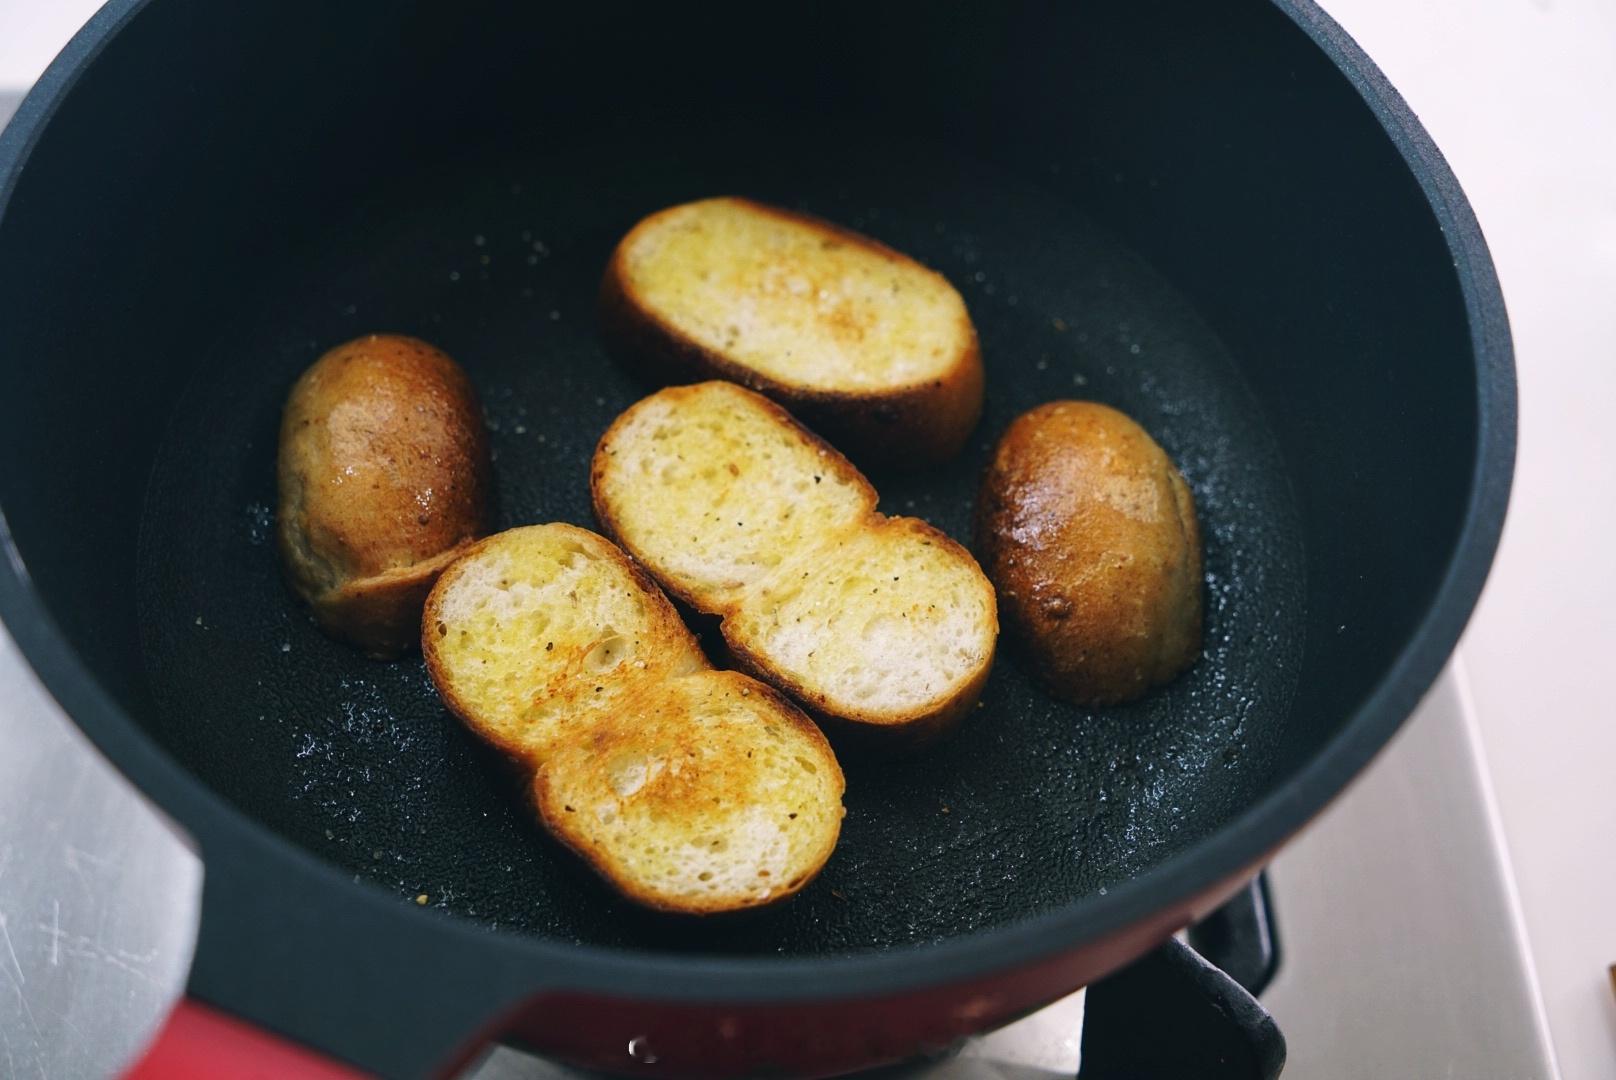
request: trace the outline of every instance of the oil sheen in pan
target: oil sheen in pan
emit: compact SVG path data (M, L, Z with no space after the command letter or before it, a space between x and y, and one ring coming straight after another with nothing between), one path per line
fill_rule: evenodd
M915 146L855 150L817 163L750 144L746 155L643 140L634 145L479 164L460 177L394 188L303 244L304 261L276 268L251 302L230 313L177 405L146 498L139 563L139 600L152 705L143 720L175 755L247 813L365 882L496 927L607 945L804 954L870 949L939 938L1010 920L1100 891L1204 836L1261 791L1294 686L1302 645L1303 559L1287 476L1258 406L1217 337L1162 277L1048 188ZM612 244L642 214L674 202L717 192L737 192L807 210L865 231L941 270L962 290L979 330L988 374L986 415L958 461L907 477L869 468L888 512L918 514L967 542L977 482L992 444L1015 414L1048 399L1086 396L1133 414L1177 460L1194 490L1204 529L1208 591L1205 657L1183 678L1135 705L1091 711L1057 703L1030 683L1007 644L979 708L952 740L915 759L873 767L848 759L848 812L840 846L821 877L792 902L741 920L676 929L619 901L530 824L512 776L443 713L417 658L380 665L322 637L282 585L269 522L278 409L294 376L331 344L373 329L416 333L447 349L478 383L494 443L498 525L562 519L590 526L586 462L605 424L646 390L606 358L594 332L593 293Z

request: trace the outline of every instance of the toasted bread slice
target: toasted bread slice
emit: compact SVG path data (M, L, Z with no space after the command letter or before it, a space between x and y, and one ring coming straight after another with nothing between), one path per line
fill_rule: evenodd
M643 686L710 667L691 633L656 586L613 544L589 531L563 523L512 529L476 543L446 569L427 599L422 622L422 644L428 670L448 708L486 741L514 757L538 764L550 743L588 725L594 717L616 710Z
M767 686L737 672L715 672L665 596L618 548L594 533L561 523L510 530L478 542L444 572L426 600L421 641L429 673L449 709L479 736L533 772L532 791L542 822L630 899L665 911L708 913L755 906L789 896L817 873L836 843L841 819L842 774L824 736L800 710Z
M560 741L536 776L533 793L542 819L552 832L633 899L659 909L692 912L731 910L776 901L799 890L827 860L839 834L843 778L825 738L799 710L771 689L738 672L708 671L657 684L658 691L636 699L634 710L613 712L594 725L585 737Z
M814 546L826 533L837 534L863 526L877 506L877 492L838 452L793 422L784 411L731 384L713 382L691 387L667 389L642 400L615 420L597 447L590 481L598 518L626 544L671 593L702 611L717 612L754 589L761 580L777 571L788 556Z
M955 723L979 696L992 663L998 627L994 590L966 549L917 518L888 518L876 511L876 492L848 461L767 399L728 382L663 389L629 408L607 431L596 450L590 488L601 524L669 591L700 611L722 617L722 636L741 665L847 730L904 742L921 742Z
M942 461L956 454L981 415L984 373L975 331L960 295L941 275L867 237L813 218L738 198L713 198L672 207L641 220L621 241L608 266L601 290L602 324L609 340L667 381L717 377L739 382L776 400L858 457L879 453L884 464L917 465Z

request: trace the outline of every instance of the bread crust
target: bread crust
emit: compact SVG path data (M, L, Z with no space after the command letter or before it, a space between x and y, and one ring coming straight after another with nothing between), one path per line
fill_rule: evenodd
M295 382L283 410L277 461L279 546L287 579L325 631L381 659L399 655L416 644L420 607L438 573L484 530L489 479L489 449L475 393L463 371L446 354L426 343L403 335L381 334L359 338L330 349Z
M614 420L600 440L592 464L590 481L592 504L600 527L650 573L667 592L698 613L720 618L720 633L737 667L795 697L844 748L879 754L898 753L919 749L952 730L971 711L987 682L995 658L998 627L996 594L985 576L981 578L991 626L988 648L980 663L953 692L940 694L923 706L899 713L849 708L830 709L829 695L790 674L751 644L736 627L735 616L747 605L746 596L724 601L685 584L658 561L655 552L640 550L627 535L620 514L605 490L613 445L632 420L633 406ZM851 524L851 530L898 526L921 534L938 547L981 573L970 551L927 522L913 518L890 518L877 511L878 494L865 476L835 447L799 423L781 405L743 388L738 391L752 398L755 406L823 452L822 466L859 490L867 504L862 519ZM657 397L673 398L702 393L706 383L660 390Z
M729 617L736 615L744 602L733 602L712 613L721 617L720 632L738 668L790 694L849 749L856 747L872 753L898 753L920 749L954 729L976 704L991 672L996 653L996 634L982 662L954 692L939 695L923 706L901 715L870 710L829 708L828 695L788 673L763 654L753 649L741 634L735 631ZM872 510L865 524L897 522L928 537L935 545L975 565L974 556L963 546L922 519L889 519Z
M680 206L652 214L633 227L614 251L603 277L598 302L601 330L610 348L654 381L664 384L719 379L734 382L775 400L857 458L896 468L916 468L947 461L958 453L981 417L985 379L978 337L968 314L962 314L960 332L967 344L941 376L866 392L825 390L782 381L695 341L640 302L625 271L626 253L638 237ZM941 275L878 241L813 216L738 198L732 200L761 214L803 225L844 243L911 266L940 279Z
M737 671L713 671L688 628L645 570L603 537L575 526L557 523L535 527L579 545L594 559L606 561L638 593L624 602L644 605L644 623L634 631L642 639L641 664L624 661L608 671L584 677L571 667L550 678L541 695L567 703L587 696L597 680L613 692L608 708L578 715L579 722L545 740L522 740L510 737L466 699L438 644L452 633L445 600L488 547L504 542L510 534L497 534L466 547L441 574L424 604L419 631L426 668L448 711L479 739L505 754L524 775L528 801L545 829L616 890L640 905L672 914L705 916L758 908L788 899L816 877L834 850L840 831L845 780L829 743L808 716L776 690ZM704 741L706 734L689 719L689 700L710 700L715 688L750 700L749 707L792 729L791 752L809 755L833 794L836 813L813 834L814 846L790 866L794 876L743 893L659 892L651 878L623 870L625 852L588 828L587 815L570 811L554 778L570 753L596 781L616 751L641 752L650 736L663 758L676 758L685 743L716 753L729 750L718 770L684 770L682 786L664 774L655 795L657 812L677 820L700 820L719 804L748 807L753 763L729 742ZM556 658L579 643L557 639ZM639 797L650 797L650 781Z
M601 437L591 461L589 484L593 512L607 536L624 549L638 565L645 567L660 587L673 597L698 613L722 618L738 605L724 604L683 584L663 567L653 553L639 551L624 539L621 520L604 492L610 445L614 444L632 419L633 406L616 416ZM876 509L879 497L875 488L850 460L824 438L800 423L782 406L753 390L754 404L779 424L793 428L811 446L822 453L826 469L857 488L867 507L866 520L882 520ZM671 387L658 392L662 396L676 399L701 393L705 383Z
M839 840L841 819L829 830L805 870L763 898L749 897L728 900L696 898L673 904L630 875L616 873L603 845L593 841L575 828L551 791L549 773L541 768L535 771L530 789L532 805L542 824L561 844L573 852L620 893L644 907L670 914L704 916L721 915L771 906L792 897L819 876ZM749 692L770 701L793 728L819 752L820 763L834 771L837 800L845 793L845 781L831 746L819 728L793 702L773 688L737 672L713 672L717 676L730 676L743 681Z
M536 769L542 760L541 748L508 738L495 727L485 723L459 693L454 680L437 647L443 599L473 559L502 535L496 534L458 549L439 575L426 598L416 628L426 668L447 710L483 741L519 764ZM692 663L703 669L709 667L695 638L651 576L617 546L592 531L565 523L553 523L546 528L563 532L621 569L641 592L650 612L651 632L661 635L661 649L689 651Z
M1066 401L1042 405L1017 418L1005 433L983 478L977 509L975 546L999 594L1007 624L1023 646L1036 676L1056 695L1080 704L1101 705L1131 700L1172 679L1194 662L1201 649L1203 573L1199 529L1189 488L1170 459L1142 428L1119 411L1097 403Z

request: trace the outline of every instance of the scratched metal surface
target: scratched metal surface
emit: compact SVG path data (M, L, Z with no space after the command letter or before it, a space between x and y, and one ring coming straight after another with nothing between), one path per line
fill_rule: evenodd
M0 1078L89 1077L112 1074L140 1048L180 992L190 957L201 883L200 863L112 769L95 753L40 686L7 633L0 628L0 939ZM21 94L0 93L0 129L14 109Z
M97 1077L115 1073L142 1047L181 992L190 961L200 901L201 863L134 791L91 747L35 679L7 633L0 629L0 835L0 1077L15 1078Z

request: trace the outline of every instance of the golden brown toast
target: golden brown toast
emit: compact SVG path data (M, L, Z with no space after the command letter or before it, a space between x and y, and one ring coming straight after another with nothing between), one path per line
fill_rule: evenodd
M843 775L824 736L799 709L770 688L740 673L714 671L664 595L618 548L594 533L561 523L509 530L481 541L445 570L426 602L421 636L428 670L448 708L476 734L533 772L530 788L542 822L618 890L635 901L660 910L704 914L756 906L789 897L818 872L835 846L842 816Z
M626 709L607 713L583 737L559 741L534 779L534 798L544 824L619 889L642 904L666 910L702 913L732 910L780 900L800 890L827 861L836 842L843 813L841 772L823 736L803 714L776 691L739 672L706 671L661 683Z
M856 457L879 453L884 464L920 465L944 460L956 454L981 415L984 375L975 330L959 293L939 274L867 237L811 217L737 198L713 198L672 207L644 218L620 242L608 266L601 289L602 326L609 340L667 383L717 377L741 383L778 401Z
M595 453L590 488L599 521L668 591L700 611L722 617L721 632L735 658L750 672L785 691L844 730L894 743L919 743L951 727L976 701L992 664L998 627L993 588L966 549L921 520L880 515L875 491L850 462L767 399L729 382L667 388L630 407L605 433Z

